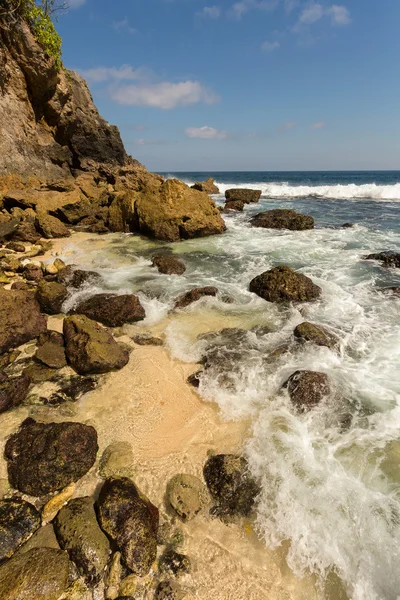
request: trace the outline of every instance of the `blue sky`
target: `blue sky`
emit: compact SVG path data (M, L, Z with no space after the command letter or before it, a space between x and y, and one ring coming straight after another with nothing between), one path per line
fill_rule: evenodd
M119 127L128 152L154 171L373 169L400 169L400 0L244 0L70 0L71 10L61 17L57 26L63 38L64 64L86 77L99 110L106 119Z

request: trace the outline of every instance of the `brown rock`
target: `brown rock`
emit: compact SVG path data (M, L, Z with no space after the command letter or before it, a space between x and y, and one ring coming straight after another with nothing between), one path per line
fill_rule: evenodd
M146 317L145 312L137 296L131 294L127 295L103 294L98 294L78 304L79 305L72 311L76 314L82 314L109 327L116 327L121 326L126 323L132 323L140 321Z
M197 301L206 296L211 296L215 297L218 292L218 288L211 286L201 288L195 288L184 294L177 299L174 306L175 309L182 308L186 307L192 303Z
M169 255L159 255L152 258L152 265L157 268L160 273L170 275L174 274L178 275L182 275L186 270L184 263L179 259L173 256Z
M69 237L71 234L69 230L59 219L45 212L40 211L36 213L35 225L40 234L46 239L57 238Z
M5 375L0 372L0 413L4 412L19 405L23 402L27 395L30 383L30 379L24 375L12 378Z
M303 322L296 327L294 331L294 336L299 339L303 341L310 341L314 343L319 346L325 346L332 349L338 346L339 341L337 337L332 334L324 328L308 322Z
M215 185L214 180L213 178L210 178L203 182L195 182L191 187L199 191L204 192L208 194L219 194L220 192L219 188Z
M245 189L240 188L238 189L230 189L225 191L225 197L227 201L241 201L246 204L251 203L257 203L261 196L261 190Z
M20 223L12 236L12 241L19 241L31 243L36 243L40 239L40 235L37 231L33 223L29 221L24 222Z
M287 388L292 402L300 411L304 412L318 405L324 398L330 394L329 377L324 373L309 371L297 371L292 374L283 387Z
M38 348L36 355L36 359L52 369L60 369L67 365L66 357L65 352L65 348L57 344L51 342L47 342Z
M86 284L95 283L101 280L101 276L97 272L91 271L87 271L79 269L75 269L71 266L67 266L64 268L59 270L57 277L57 281L62 284L68 287L78 288Z
M42 332L46 330L46 318L40 314L40 308L32 293L16 290L8 290L0 289L0 354L5 352L10 349L17 347L35 338Z
M391 267L400 268L400 253L395 252L391 251L382 252L371 254L365 257L366 260L372 260L381 261L385 267Z
M0 240L3 240L8 238L12 236L12 235L16 230L19 224L19 223L18 219L11 219L0 222Z
M316 300L321 294L321 289L313 283L311 279L302 274L297 273L287 266L278 266L254 278L250 283L250 291L255 293L266 301L279 303L292 301L293 302L303 302Z
M19 498L14 498L0 501L0 563L6 559L11 557L17 549L20 546L40 527L41 523L40 514L33 505Z
M260 213L253 217L250 222L253 227L269 228L276 229L301 230L308 230L314 228L314 221L313 217L298 213L294 210L284 209L275 209L261 213Z
M6 246L7 249L10 249L18 253L22 253L25 252L25 245L21 243L10 241Z
M224 208L225 211L238 211L242 212L244 209L245 204L243 201L239 200L233 200L229 201L226 201Z
M68 295L68 289L63 285L54 281L53 282L41 281L38 286L36 293L36 298L43 312L53 315L61 313L62 305Z
M39 282L44 277L43 272L41 267L34 264L29 264L25 266L23 273L24 276L27 281Z

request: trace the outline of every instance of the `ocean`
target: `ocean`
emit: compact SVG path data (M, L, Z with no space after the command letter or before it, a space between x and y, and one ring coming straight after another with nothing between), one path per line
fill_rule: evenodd
M251 469L262 481L256 523L257 534L270 549L285 545L289 567L299 576L312 572L318 577L322 599L328 582L333 575L343 582L344 596L353 600L397 600L400 592L400 297L382 292L383 287L400 286L400 270L385 268L377 262L363 260L366 254L387 250L400 252L400 172L172 172L164 175L191 183L213 177L221 192L213 198L222 207L226 188L247 187L263 190L260 203L246 206L244 212L224 215L228 231L223 235L171 244L150 241L135 235L118 235L103 250L82 249L79 263L99 270L107 279L107 289L138 292L147 313L146 325L154 325L166 318L177 295L195 286L213 285L232 300L228 304L219 297L205 299L187 308L188 319L171 319L165 331L168 349L174 358L189 362L200 361L210 341L196 334L198 322L207 322L215 333L231 326L248 331L230 339L224 333L213 336L226 368L212 367L203 374L198 391L205 400L217 403L225 420L250 420L250 434L244 449ZM322 288L322 298L315 303L281 307L264 301L247 290L252 277L282 263L310 277ZM298 369L326 372L334 386L331 399L306 413L297 413L281 385ZM271 208L292 208L315 217L315 230L295 232L250 228L249 217ZM300 345L293 342L293 328L306 320L325 326L340 339L340 352L310 344ZM188 269L183 277L160 275L150 268L150 257L158 249L169 250L183 259ZM272 361L267 357L281 345L287 345L288 351ZM342 228L343 223L353 223L352 228Z

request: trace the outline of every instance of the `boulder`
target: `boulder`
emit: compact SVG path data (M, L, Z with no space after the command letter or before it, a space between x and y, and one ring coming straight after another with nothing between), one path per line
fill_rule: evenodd
M212 456L207 460L203 471L205 480L209 491L216 504L213 510L214 514L225 515L229 515L248 516L253 510L257 496L261 492L258 485L250 474L248 468L248 463L244 457L230 454L221 454Z
M113 540L121 554L126 565L133 573L142 577L148 573L157 555L157 533L159 521L158 509L145 497L141 493L132 481L127 478L107 479L101 490L98 501L98 516L100 525L107 535Z
M33 294L24 291L16 290L8 290L0 289L0 355L8 350L19 346L39 336L40 333L46 330L47 318L40 314L40 307Z
M65 286L75 288L79 288L86 284L95 284L101 280L101 276L97 272L93 271L88 271L79 269L75 269L69 265L59 270L57 276L57 281Z
M66 366L67 362L64 347L49 341L40 346L36 352L35 357L36 359L48 367L54 369L60 369Z
M244 209L245 204L243 201L239 200L231 200L226 202L224 207L224 211L237 211L242 212Z
M35 224L36 228L41 235L46 239L57 238L69 237L71 234L69 230L58 218L51 215L43 211L36 212Z
M108 539L99 526L93 504L93 500L89 497L83 497L70 500L67 505L61 509L55 520L55 531L61 548L68 551L70 558L76 565L80 573L88 583L97 584L102 577L110 555L110 547Z
M83 477L95 463L98 448L97 441L97 433L93 427L74 422L54 423L39 423L31 419L26 419L22 424L19 430L8 439L5 448L9 479L12 486L22 492L34 496L41 496L61 489Z
M26 398L30 384L30 378L24 375L11 378L0 372L0 414L21 404Z
M279 303L286 302L302 302L313 301L319 298L321 294L321 288L314 284L311 279L302 274L297 273L287 266L278 266L255 277L250 283L250 291L255 293L266 301Z
M64 551L48 548L37 548L25 553L20 553L0 567L0 599L5 600L57 600L68 586L69 562L68 554Z
M337 348L339 341L337 337L332 334L322 326L318 326L314 324L307 322L303 322L296 327L294 331L294 336L298 339L302 341L310 341L314 343L319 346L325 346L332 349Z
M169 504L183 521L188 521L194 518L202 509L207 504L208 496L203 482L195 476L186 474L180 474L173 477L168 483L166 497Z
M66 342L66 351L67 361L78 373L83 375L88 374L105 373L115 369L120 369L128 363L129 359L129 351L123 346L118 344L109 332L95 322L83 315L76 315L64 319L63 329Z
M216 186L213 178L209 178L205 181L201 182L195 182L191 187L196 190L207 193L208 194L219 194L220 192L219 188Z
M218 288L211 286L200 288L195 288L177 298L174 305L174 309L184 308L206 296L210 296L215 297L218 292Z
M12 235L16 230L19 224L19 220L17 219L11 219L10 217L10 219L6 221L0 222L0 240L3 240L8 238L12 236Z
M75 225L81 221L86 218L94 215L98 206L87 201L82 200L81 202L66 204L55 211L52 214L61 221L70 225Z
M159 255L152 258L152 266L157 268L160 273L170 275L174 274L177 275L182 275L186 270L184 263L179 259L173 256L169 255Z
M376 253L365 256L365 260L372 260L381 261L385 267L391 267L400 268L400 253L395 252L391 251L386 251L384 252Z
M18 241L32 243L36 243L40 239L40 235L36 229L33 222L29 221L26 221L19 224L12 236L12 241Z
M257 190L240 188L238 189L228 189L225 193L225 197L227 201L240 201L246 204L251 203L257 203L261 196L262 190Z
M223 233L226 228L220 213L212 199L205 193L190 188L185 184L175 179L170 179L163 183L156 192L148 189L138 194L135 203L135 215L138 230L144 234L157 239L170 242Z
M40 306L42 311L48 314L53 315L61 313L62 305L68 295L68 291L65 286L55 281L51 282L41 280L39 284L36 293L36 298Z
M41 519L40 514L36 508L31 504L19 498L15 498L0 501L0 563L12 556L18 547L28 540L31 536L41 525Z
M313 217L298 213L294 210L286 209L276 209L257 214L250 220L252 227L258 227L276 229L301 230L308 230L314 228L314 221Z
M292 402L302 413L318 405L324 398L330 394L330 386L328 376L324 373L309 371L295 371L286 382L283 387L287 389Z
M76 314L84 315L109 327L116 327L121 326L126 323L132 323L140 321L144 319L146 315L138 297L131 294L124 295L108 294L97 294L82 302L77 305L73 312Z

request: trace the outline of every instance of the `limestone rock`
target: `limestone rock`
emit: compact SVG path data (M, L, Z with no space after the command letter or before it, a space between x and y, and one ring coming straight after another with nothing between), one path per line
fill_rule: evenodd
M36 508L31 504L19 498L4 500L0 501L0 563L6 559L11 557L18 547L22 545L40 526L41 522L40 515Z
M144 319L146 315L138 297L132 294L123 295L107 294L97 294L82 302L74 309L74 313L84 315L109 327L116 327L121 326L126 323L132 323L140 321Z
M328 376L324 373L309 371L295 371L289 378L283 387L287 388L291 401L300 411L304 412L316 406L326 397L330 394L331 390Z
M244 210L245 202L244 202L240 200L227 200L224 207L224 211L236 211L241 212Z
M26 398L30 384L30 379L25 374L17 377L8 377L0 372L0 414L21 404Z
M36 215L35 225L37 229L42 236L47 239L69 237L71 234L69 230L59 219L47 213L43 212L37 212Z
M182 275L186 270L184 263L179 259L173 256L169 255L158 255L152 258L152 265L157 268L160 273L170 275L174 274L178 275Z
M128 568L136 575L143 576L147 574L156 558L157 552L157 532L159 519L157 508L146 498L140 492L133 482L127 478L107 479L101 490L98 501L98 516L101 527L115 543L122 555L124 561Z
M33 223L29 221L26 221L19 224L12 236L12 241L19 241L23 242L36 243L40 239L40 235L37 231Z
M228 189L225 193L225 197L227 201L241 201L246 204L251 203L257 203L261 196L261 190L257 190L249 189L237 188L239 189Z
M97 583L103 575L110 553L110 546L107 538L98 525L92 499L88 497L72 499L58 514L55 521L55 529L58 540L62 549L67 550L72 561L76 564L81 575L85 577L86 581L92 583Z
M10 219L6 221L0 222L0 240L3 240L9 238L14 233L17 228L19 223L18 219L11 219L10 217Z
M255 293L266 301L279 303L292 301L293 302L300 302L313 301L319 298L321 294L321 289L313 283L311 279L302 274L297 273L287 266L278 266L254 278L250 283L250 291Z
M65 286L55 281L53 282L41 281L38 286L36 294L36 298L43 312L51 315L58 314L61 312L62 305L68 295L68 291Z
M314 343L319 346L325 346L332 349L337 348L339 341L337 337L332 334L322 326L318 326L312 323L307 322L303 322L296 327L294 331L294 336L299 339L303 341L310 341Z
M101 458L99 471L101 476L106 479L112 477L132 477L134 473L134 459L132 447L128 442L114 442L105 449Z
M16 290L8 290L0 289L0 354L27 342L37 337L42 331L46 330L46 318L40 314L40 308L32 293Z
M68 581L69 563L68 554L64 551L47 548L38 548L17 555L0 567L0 598L7 600L57 600L66 588Z
M209 178L205 181L201 182L195 182L191 187L199 191L204 192L208 194L219 194L220 192L219 188L216 186L213 178Z
M9 479L12 486L22 492L34 496L41 496L61 489L84 476L94 464L98 448L97 443L97 433L93 427L74 422L56 423L39 423L30 418L22 423L19 430L8 439L5 448Z
M200 288L194 288L188 292L177 298L174 307L175 309L184 308L206 296L210 296L215 297L218 292L218 288L211 286Z
M261 213L260 213L253 217L250 221L253 227L257 227L277 229L300 230L308 230L314 228L314 221L313 217L298 213L294 210L286 209L275 209Z
M180 474L173 477L169 482L167 486L167 500L171 506L182 520L187 521L193 519L206 505L208 500L208 496L204 485L200 479L192 475L184 474Z
M247 516L252 512L257 496L261 490L249 472L247 462L244 457L235 455L222 454L209 457L205 465L203 472L206 483L210 493L216 504L213 512L219 515L230 515Z
M116 369L120 369L128 363L129 359L129 353L127 349L117 343L111 335L102 327L95 322L83 315L75 315L65 319L63 327L66 344L66 354L68 362L78 373L83 375L88 374L104 373Z

